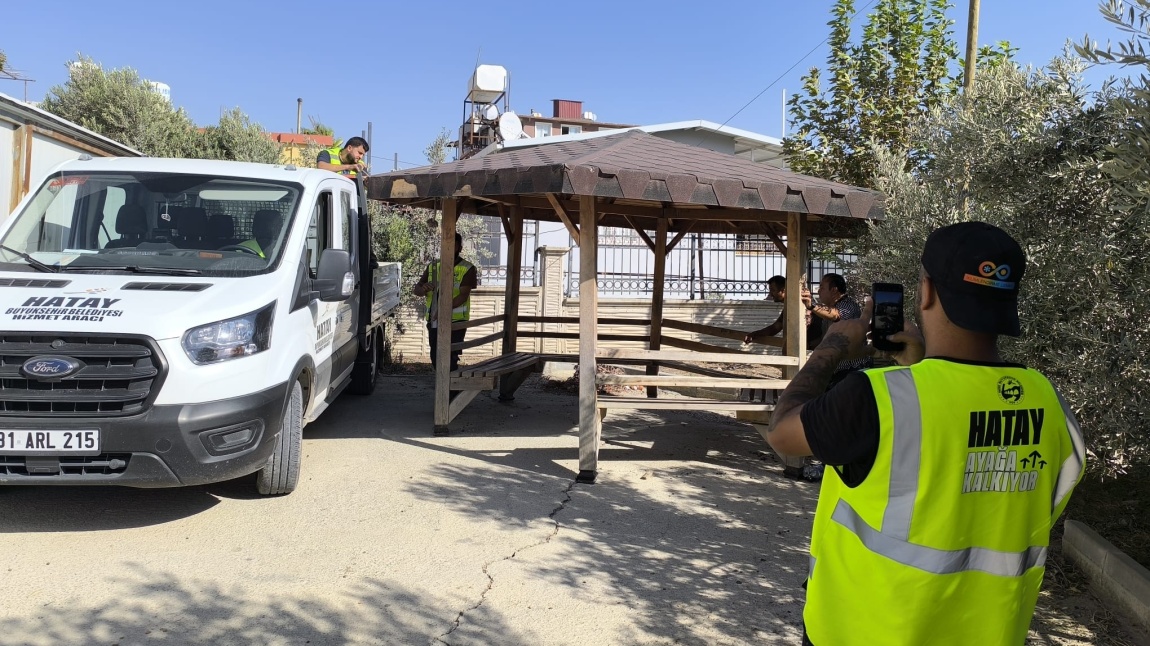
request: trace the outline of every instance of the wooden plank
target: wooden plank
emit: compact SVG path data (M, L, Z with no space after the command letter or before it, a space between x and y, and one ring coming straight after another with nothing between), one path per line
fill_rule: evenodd
M736 411L773 411L775 405L758 402L749 402L707 399L670 399L666 398L658 399L617 397L605 396L599 399L598 408L603 409L637 409L670 410Z
M504 315L500 314L501 315L494 315L478 319L473 319L466 321L452 322L452 330L467 329L493 323L502 322L504 319Z
M519 318L520 321L526 323L546 323L569 324L575 324L579 323L579 317L546 316L527 315ZM633 325L646 326L652 323L651 319L611 318L597 318L599 325Z
M708 353L720 353L732 355L739 355L748 354L739 350L728 348L722 346L699 342L667 336L663 338L664 344L676 348Z
M598 257L595 200L594 196L580 196L580 219L581 231L579 257L580 280L579 367L579 468L578 481L593 482L597 473L597 461L601 430L601 421L596 404L597 398L595 379L596 374L598 289L597 284L597 261Z
M680 230L670 242L666 245L666 252L668 253L674 249L678 244L694 227L694 222L690 222L684 229Z
M471 377L459 377L453 376L450 382L452 390L485 390L494 389L496 378L492 377L477 376Z
M550 202L554 210L568 230L575 241L579 242L581 239L578 227L574 223L564 207L553 193L548 193L545 195ZM590 221L591 227L594 231L595 227L594 217ZM583 221L581 217L581 225L586 225Z
M648 349L654 351L661 350L665 290L668 223L667 218L658 218L654 251L653 284L650 338ZM659 362L651 362L646 369L646 375L659 375ZM657 398L658 394L657 388L653 387L647 389L647 397L652 398Z
M738 341L742 341L747 332L703 324L699 324L671 319L666 319L661 322L665 327Z
M669 362L659 362L662 367L669 368L694 374L723 378L761 378L757 376L734 373L729 371L710 368L679 362L667 361Z
M656 351L633 349L603 348L598 351L596 356L602 359L630 359L645 360L711 363L711 362L774 365L788 366L797 364L798 359L794 357L760 354L738 353L734 354L726 353L686 352L664 350Z
M508 261L508 275L506 289L503 331L504 335L502 353L507 354L517 351L518 319L521 288L521 273L523 253L523 210L519 205L511 206L511 224L515 233L509 244Z
M781 389L786 387L791 381L778 379L742 377L712 377L693 375L616 375L606 374L597 376L597 383L601 385L607 384L616 385L648 385L656 387L705 387L730 388Z
M510 243L515 235L515 230L507 214L507 208L505 204L498 203L496 207L503 226L502 227L507 242Z
M449 422L455 418L461 412L467 407L482 390L464 390L457 393L455 397L450 401L449 416Z
M470 340L455 344L451 344L451 350L461 350L484 345L499 340L503 339L503 332L499 331L476 339Z
M762 228L764 229L765 233L772 241L775 244L777 251L785 257L787 254L787 247L780 237L776 234L769 223L762 223Z
M788 215L787 235L788 251L786 258L786 293L784 311L786 324L785 343L785 354L798 359L794 366L784 370L784 377L793 378L804 362L806 353L806 337L805 308L800 300L805 281L803 256L806 245L803 214L791 212Z
M527 362L538 361L538 355L530 353L514 353L491 358L478 363L462 367L452 375L465 377L474 376L480 376L492 372L496 372L507 366L520 364L520 362Z
M629 216L623 216L625 220L628 224L653 252L656 250L656 243L652 241L643 228L636 224L633 218ZM662 218L660 221L664 221Z
M437 349L435 378L434 433L446 433L452 416L450 412L450 378L451 326L453 283L454 249L458 201L453 198L443 199L443 205L440 229L441 235L441 252L440 257L437 305L438 326L434 331L437 335Z
M577 339L581 338L581 334L574 332L550 332L524 331L520 335L525 338L542 338L565 339ZM649 337L645 335L602 334L601 334L598 334L598 340L603 341L628 341L643 342L648 341Z

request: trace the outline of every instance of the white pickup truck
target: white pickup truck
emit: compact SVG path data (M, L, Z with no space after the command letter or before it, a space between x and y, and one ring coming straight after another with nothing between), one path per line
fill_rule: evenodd
M302 432L345 389L362 395L372 392L383 350L386 318L399 304L399 264L375 261L362 185L329 171L236 162L139 158L83 158L58 165L0 227L0 484L113 485L159 487L211 483L255 473L260 493L289 494L299 480Z

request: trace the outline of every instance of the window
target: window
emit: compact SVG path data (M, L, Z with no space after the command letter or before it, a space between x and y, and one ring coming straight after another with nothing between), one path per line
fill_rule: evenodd
M331 229L332 217L333 197L331 191L326 191L320 194L314 207L309 227L306 245L307 259L311 278L315 279L318 273L319 254L324 249L331 248L332 242L332 233Z
M562 135L576 134L580 134L582 131L582 126L578 125L571 125L565 124L560 127Z
M353 234L352 229L352 205L350 192L341 192L341 203L343 216L342 249L351 253L351 243Z
M540 122L535 124L535 137L548 137L552 136L552 123L544 123Z
M126 203L126 192L123 188L115 186L108 186L105 191L101 224L96 233L98 242L97 248L103 248L111 240L109 231L115 231L115 224L120 207Z

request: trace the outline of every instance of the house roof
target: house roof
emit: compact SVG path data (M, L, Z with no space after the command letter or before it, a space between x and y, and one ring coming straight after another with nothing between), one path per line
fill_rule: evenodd
M141 152L31 104L0 93L0 115L31 123L43 129L60 133L84 144L109 156L144 156Z
M302 134L294 133L266 132L265 135L273 141L282 145L310 145L312 144L323 147L332 147L335 138L331 135Z
M493 143L474 156L482 156L503 150L563 142L578 141L612 135L624 130L635 130L665 136L675 132L689 132L712 133L727 137L732 141L734 155L755 162L766 163L781 168L786 168L783 152L782 140L765 135L704 120L687 120L675 122L637 126L597 123L601 130L565 135L556 135L548 137L527 137L510 141Z
M471 198L465 210L481 214L502 215L506 206L523 207L527 218L560 221L555 204L547 195L558 196L558 205L578 209L572 196L595 196L603 225L653 229L656 218L668 218L670 230L762 234L766 228L774 233L790 212L810 214L810 235L851 237L864 231L867 221L884 219L880 193L803 175L733 156L665 139L635 129L601 136L510 149L480 157L372 176L366 179L369 198L395 203L430 204L441 198Z

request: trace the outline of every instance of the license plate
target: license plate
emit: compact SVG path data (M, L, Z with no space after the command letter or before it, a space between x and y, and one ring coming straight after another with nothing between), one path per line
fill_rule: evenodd
M98 454L100 449L99 430L0 430L0 454L71 454L75 455Z

